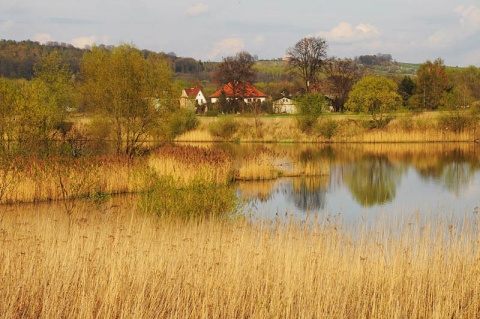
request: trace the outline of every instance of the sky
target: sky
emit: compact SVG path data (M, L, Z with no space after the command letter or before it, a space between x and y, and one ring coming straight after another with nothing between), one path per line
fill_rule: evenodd
M160 52L173 52L180 57L190 57L204 61L219 61L240 51L246 51L260 59L271 59L284 58L286 50L304 37L322 37L328 42L328 56L340 58L352 58L362 55L382 53L391 54L394 60L401 62L419 63L440 58L449 66L480 66L480 0L275 0L107 0L0 0L0 39L37 41L41 43L52 41L69 43L80 48L93 44L118 45L123 43L134 44L137 48Z

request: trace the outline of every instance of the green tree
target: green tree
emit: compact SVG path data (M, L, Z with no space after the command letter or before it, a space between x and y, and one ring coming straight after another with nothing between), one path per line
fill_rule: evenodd
M328 45L325 39L318 37L305 37L296 43L294 47L287 49L286 53L288 60L288 70L292 73L298 75L303 81L307 93L311 93L311 87L318 83L318 76L322 68L323 62L326 58L327 54Z
M317 123L320 116L328 104L326 98L321 94L316 94L310 93L296 99L295 102L297 109L298 116L297 117L297 123L299 127L303 132L310 133Z
M35 65L35 76L31 81L25 82L20 86L20 93L17 97L17 137L19 141L27 147L31 146L35 148L41 144L46 148L45 151L49 150L50 142L54 139L66 117L68 110L72 108L75 104L74 89L74 79L69 66L63 62L57 51L54 51L43 58L40 63Z
M1 147L7 147L9 141L13 140L15 138L14 134L16 123L15 118L17 110L17 101L19 92L17 88L12 82L12 81L0 78L0 135Z
M451 90L449 98L450 106L455 107L464 107L471 106L475 102L480 100L480 69L474 66L470 66L466 68L459 68L450 70L449 75L454 90Z
M451 88L449 79L442 59L439 58L432 62L428 60L420 66L416 73L416 87L415 94L412 101L416 104L415 106L425 109L433 110L442 105L445 101L447 91Z
M396 195L396 188L400 181L403 169L394 167L386 157L372 156L365 156L357 161L354 165L346 167L344 174L344 179L346 184L350 190L354 199L360 204L365 207L370 207L379 204L384 204L392 201Z
M162 57L153 53L144 58L139 50L133 46L124 44L109 50L95 47L89 52L85 54L81 68L82 92L83 98L88 108L104 116L109 120L115 135L116 149L118 154L125 152L131 156L142 146L148 136L158 135L159 122L167 115L178 109L177 100L172 85L172 73L169 63Z
M349 98L345 106L349 110L357 112L365 112L371 114L372 118L375 123L376 127L382 127L385 113L393 111L396 107L400 97L397 92L398 90L397 84L393 80L381 77L369 75L370 76L365 76L354 85Z
M405 75L400 83L398 91L399 95L402 97L403 105L403 106L407 106L410 98L414 93L415 91L415 83L411 77L407 75Z

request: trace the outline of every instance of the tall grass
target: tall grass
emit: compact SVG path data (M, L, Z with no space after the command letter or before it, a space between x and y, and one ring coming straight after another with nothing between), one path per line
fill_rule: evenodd
M232 177L232 160L230 156L227 152L221 150L197 147L196 146L178 146L180 147L170 146L166 146L158 149L148 158L148 166L154 171L156 175L161 177L168 176L172 176L177 183L185 185L194 180L203 180L207 182L211 182L221 184L225 184L231 181Z
M394 225L384 224L351 226L325 217L312 217L308 223L266 224L252 224L246 221L229 222L213 219L187 222L173 218L161 220L134 212L132 203L126 202L119 205L108 203L97 212L88 208L69 217L51 207L20 212L9 208L0 215L0 317L6 318L402 318L480 318L480 262L478 226L470 214L463 224L434 221L407 220Z
M323 115L311 132L307 133L301 131L296 124L296 117L262 117L261 134L258 134L254 119L242 117L230 118L238 123L238 131L228 138L243 142L282 142L319 143L343 143L347 142L362 143L385 143L389 142L396 143L419 142L444 142L475 141L480 139L480 129L478 125L478 117L467 112L453 113L439 113L428 113L416 115L400 114L387 125L381 129L371 129L369 123L371 118L360 115ZM195 130L189 132L184 135L177 137L177 141L201 142L217 140L214 136L207 134L209 125L215 124L215 119L201 118L202 124Z
M21 171L16 172L15 182L3 196L2 202L9 203L65 200L69 198L86 197L100 193L116 194L120 193L135 192L141 189L140 176L143 171L141 161L133 162L125 157L107 157L70 158L58 157L43 159L34 158L22 159Z

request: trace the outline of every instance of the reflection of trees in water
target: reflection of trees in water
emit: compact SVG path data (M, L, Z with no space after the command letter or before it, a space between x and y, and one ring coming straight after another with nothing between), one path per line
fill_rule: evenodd
M475 168L468 163L454 162L445 167L442 180L443 180L446 188L457 195L459 195L471 182L474 176Z
M392 165L386 156L363 156L357 163L353 163L346 166L343 177L345 183L349 188L354 199L363 206L372 206L378 204L384 204L392 201L395 197L397 184L399 184L404 170L402 167L396 167Z
M289 200L293 201L294 205L299 209L303 211L317 211L323 209L325 206L326 189L328 185L328 177L320 177L310 178L306 177L304 178L297 178L292 181L292 187L291 192L289 195Z
M413 164L421 178L426 181L433 180L444 185L445 188L458 195L470 184L474 176L474 174L480 167L476 154L466 153L459 149L455 149L447 153L437 157L425 158L420 165L416 163Z

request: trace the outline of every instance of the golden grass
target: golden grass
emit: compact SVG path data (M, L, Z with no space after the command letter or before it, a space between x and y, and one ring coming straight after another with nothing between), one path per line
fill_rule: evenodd
M223 185L231 181L232 175L232 167L233 163L231 157L225 151L214 149L191 146L167 146L160 148L151 155L148 160L148 166L159 176L172 176L177 183L184 185L189 183L194 180L203 180L207 182L219 183Z
M17 210L3 207L0 219L0 317L5 318L476 318L480 317L480 261L478 228L472 220L459 227L453 224L412 219L389 227L382 223L371 226L350 226L323 218L311 219L312 227L293 223L253 225L245 221L223 222L208 220L185 223L174 220L162 220L135 213L132 202L124 201L119 207L110 203L93 212L91 207L68 217L51 206Z
M13 184L9 188L2 199L2 202L10 203L44 201L51 200L62 200L66 194L68 198L83 197L99 193L114 194L136 192L141 189L138 174L144 170L138 168L142 167L139 161L135 162L130 161L126 158L120 157L68 158L57 158L43 159L23 159L22 168L18 173ZM8 171L2 171L2 174L8 174Z
M302 158L302 152L276 151L275 145L259 147L247 154L239 161L237 170L235 175L235 179L240 180L269 180L281 177L312 176L329 175L330 164L327 160L323 159Z
M239 117L233 118L240 123L238 132L234 135L233 139L243 142L282 142L286 141L300 143L323 143L327 142L340 143L350 142L357 143L401 143L424 142L446 142L475 141L480 139L480 129L476 125L457 133L442 127L438 124L438 119L442 114L437 112L415 115L400 115L384 128L369 130L363 126L362 121L368 121L371 117L365 116L324 115L323 118L328 118L336 121L339 125L332 138L328 139L322 136L320 132L304 133L298 129L295 117L261 117L257 118ZM178 137L176 141L187 142L200 142L215 141L208 131L208 124L218 120L218 118L200 118L201 125L196 129Z

